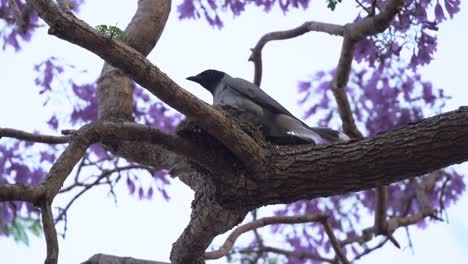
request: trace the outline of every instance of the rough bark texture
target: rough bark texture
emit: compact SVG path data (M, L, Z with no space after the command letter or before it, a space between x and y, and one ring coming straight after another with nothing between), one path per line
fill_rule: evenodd
M49 0L26 0L50 26L51 34L90 50L121 70L105 66L99 82L99 116L101 120L111 120L124 126L123 120L131 119L132 94L130 77L165 102L186 115L191 120L181 126L176 136L153 131L154 138L148 138L135 130L130 134L105 134L99 124L85 126L71 139L71 143L53 166L45 183L38 186L0 186L0 201L18 199L35 203L42 201L51 202L76 163L83 155L90 143L103 142L117 154L137 162L159 168L167 168L195 191L190 222L173 246L170 258L172 263L202 263L204 252L214 237L230 229L241 221L249 210L270 204L285 203L364 190L418 176L468 159L468 108L463 108L366 139L351 142L328 145L274 146L267 143L258 134L240 125L231 118L207 105L183 89L145 58L158 40L166 21L170 6L170 0L140 0L138 11L127 29L125 44L102 35L74 16L59 9ZM335 89L345 85L348 77L354 42L364 36L382 31L390 22L402 1L392 0L382 9L380 17L364 19L353 26L346 26L344 33L346 52L338 68L345 74L334 81ZM179 150L182 143L187 149L196 146L200 147L200 152ZM58 246L49 238L48 246L58 251ZM56 255L51 254L50 263L56 263ZM123 263L109 258L106 263ZM138 142L128 141L132 135ZM57 141L56 137L48 140Z
M125 31L123 42L146 56L153 49L162 33L170 11L171 5L171 0L139 0L137 11ZM121 118L131 120L133 112L132 106L133 88L133 81L129 78L121 71L106 63L105 63L98 82L98 113L99 119L104 120L111 118Z

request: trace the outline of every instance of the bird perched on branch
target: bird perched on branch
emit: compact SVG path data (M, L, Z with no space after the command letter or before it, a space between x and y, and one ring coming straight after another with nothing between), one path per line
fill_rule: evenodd
M247 116L246 120L256 126L260 125L263 132L267 139L273 139L272 141L286 142L290 141L302 143L307 143L340 142L349 140L348 136L338 131L329 128L315 127L310 127L292 114L284 107L253 83L240 78L234 78L221 71L209 69L197 75L186 78L199 84L209 91L213 96L213 105L227 106L235 108Z

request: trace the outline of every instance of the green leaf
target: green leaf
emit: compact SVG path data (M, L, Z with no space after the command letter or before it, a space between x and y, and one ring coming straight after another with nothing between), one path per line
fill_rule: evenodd
M26 244L24 245L29 246L30 240L30 233L36 236L40 236L43 232L42 227L40 220L36 218L16 216L12 223L3 224L0 220L0 228L2 229L3 233L7 235L7 236L11 235L16 242Z
M120 40L123 39L124 35L124 31L123 31L119 28L116 26L98 25L95 27L97 31L106 36L110 38L115 38Z
M333 11L335 10L337 4L342 2L342 0L326 0L327 2L327 7Z

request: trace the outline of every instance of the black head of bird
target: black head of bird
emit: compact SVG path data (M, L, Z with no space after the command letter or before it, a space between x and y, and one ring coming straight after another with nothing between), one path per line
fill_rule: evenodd
M216 70L210 69L202 72L197 75L188 77L187 80L189 80L198 83L213 94L214 91L217 86L226 74L226 73Z

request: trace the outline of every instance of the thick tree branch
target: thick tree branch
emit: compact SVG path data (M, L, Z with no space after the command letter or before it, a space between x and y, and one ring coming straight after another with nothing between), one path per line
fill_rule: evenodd
M0 202L11 201L24 201L33 203L37 203L41 199L42 199L45 194L46 190L44 186L40 185L16 184L0 184Z
M256 179L258 188L245 194L236 194L240 198L234 202L232 198L225 206L236 207L240 205L256 207L268 204L287 203L299 200L323 197L365 190L422 175L450 165L468 160L468 108L464 107L458 110L437 116L363 140L331 145L283 147L272 153L269 170L264 178L260 176ZM235 195L226 191L226 198Z
M216 236L227 231L240 222L241 222L249 210L244 209L230 210L222 207L204 194L196 193L196 196L192 205L192 213L189 225L185 229L182 234L173 245L170 257L171 263L176 264L194 263L192 264L204 263L203 256L206 249Z
M109 63L119 68L142 86L171 106L197 122L200 126L222 142L252 171L256 171L258 167L264 165L266 153L258 146L254 140L241 130L236 122L228 118L182 88L161 71L141 54L120 42L100 34L84 22L70 15L63 12L49 0L27 1L50 26L49 33L87 49L101 57Z
M310 22L306 22L300 26L289 30L272 32L266 34L260 38L260 39L252 50L252 54L248 60L254 62L254 84L260 87L262 75L262 49L269 41L291 39L300 36L308 32L314 31L315 32L323 32L332 35L342 36L344 31L344 26L333 24L311 21Z
M5 137L14 138L20 140L30 141L39 143L56 144L61 144L68 143L72 137L68 136L55 136L36 134L30 133L23 131L15 129L5 128L0 128L0 138Z

